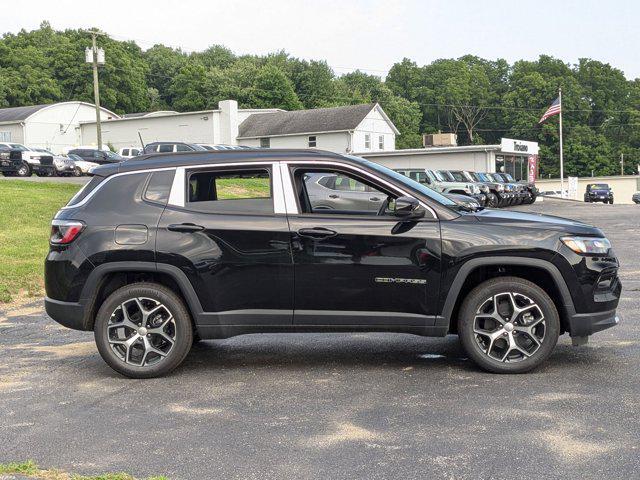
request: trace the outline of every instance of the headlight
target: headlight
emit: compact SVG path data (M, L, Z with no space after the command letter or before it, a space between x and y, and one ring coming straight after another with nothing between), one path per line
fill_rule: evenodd
M10 157L10 153L6 152L0 152L0 159L9 159Z
M500 184L497 184L496 186L496 190L499 192L503 192L504 190L504 185Z
M39 160L43 157L39 156L32 156L31 159L34 160Z
M488 186L486 185L480 185L480 187L479 187L482 192L485 193L485 194L490 192L490 190Z
M477 185L473 184L469 185L469 187L473 194L478 194L480 193L480 189Z
M581 254L606 254L612 246L607 238L589 237L562 237L561 241L572 250L576 253Z

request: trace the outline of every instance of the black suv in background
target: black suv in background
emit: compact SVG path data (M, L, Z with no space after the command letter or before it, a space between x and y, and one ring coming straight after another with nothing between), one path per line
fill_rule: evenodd
M95 149L81 148L69 150L68 154L80 156L84 160L102 165L126 161L127 159L114 152Z
M612 190L608 184L600 183L598 184L587 184L584 196L584 201L588 203L599 202L614 204L614 195Z
M458 335L469 357L487 371L503 373L526 372L549 357L561 333L569 332L575 344L585 343L589 335L618 323L616 311L621 291L616 257L603 233L595 227L555 217L491 210L468 212L440 194L392 170L360 158L313 150L248 149L147 155L137 161L97 167L91 181L54 216L45 267L46 311L54 320L70 328L93 331L100 355L116 371L131 377L154 377L171 371L183 361L195 339L211 339L258 332L333 332L356 331L401 332L427 336ZM358 203L346 201L338 191L324 196L321 204L310 197L311 183L325 177L339 179L341 189L366 192Z
M173 153L178 152L201 151L207 151L208 149L203 146L196 144L181 142L153 142L145 145L143 153L149 154L152 153Z

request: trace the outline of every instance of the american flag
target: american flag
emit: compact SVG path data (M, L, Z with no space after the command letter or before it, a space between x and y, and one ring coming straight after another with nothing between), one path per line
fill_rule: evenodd
M561 112L561 108L560 99L558 96L551 105L543 115L539 121L539 124L543 122L548 118Z

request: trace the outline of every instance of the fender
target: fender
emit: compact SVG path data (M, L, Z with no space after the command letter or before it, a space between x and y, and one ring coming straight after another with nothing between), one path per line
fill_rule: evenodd
M93 269L89 275L81 293L79 303L85 306L87 312L91 312L100 283L107 274L115 272L153 272L169 274L178 285L192 313L196 318L202 315L203 311L201 304L193 287L184 273L176 266L165 264L157 264L153 262L125 261L103 264Z
M529 266L543 269L550 274L562 298L562 308L567 317L569 317L575 314L575 307L568 288L562 275L556 266L546 260L523 257L501 256L496 257L487 257L477 258L469 260L461 266L449 289L446 299L442 308L442 317L449 325L458 296L463 285L469 274L477 267L493 265L514 266Z

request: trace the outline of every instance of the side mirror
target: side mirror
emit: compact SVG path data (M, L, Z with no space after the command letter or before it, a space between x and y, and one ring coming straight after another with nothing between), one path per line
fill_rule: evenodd
M425 213L424 209L420 205L417 199L411 197L405 196L396 198L393 210L393 215L407 220L412 219L417 219L423 217Z

